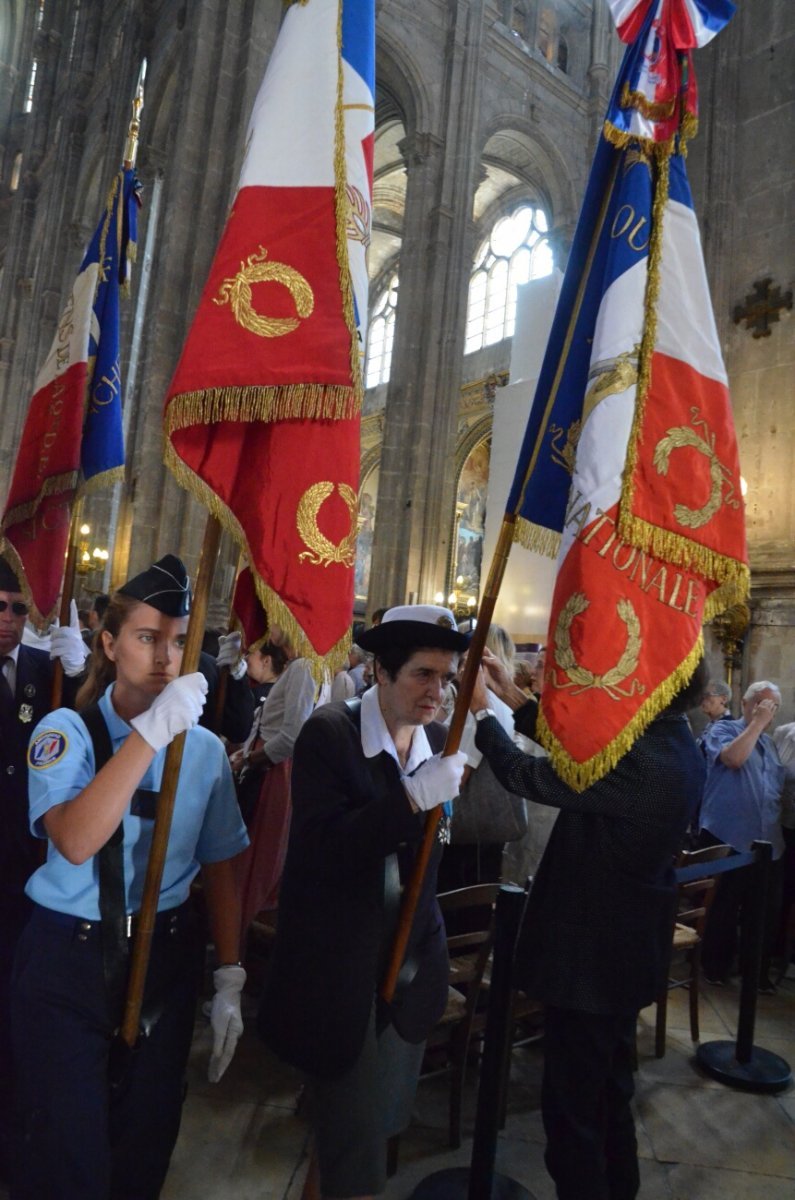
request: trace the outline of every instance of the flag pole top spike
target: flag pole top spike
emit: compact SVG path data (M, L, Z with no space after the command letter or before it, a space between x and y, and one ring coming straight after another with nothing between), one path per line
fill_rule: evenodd
M147 61L145 57L141 63L135 94L132 104L132 117L130 121L124 155L124 169L128 170L134 167L137 155L140 127L140 117L144 102L144 87L147 65Z

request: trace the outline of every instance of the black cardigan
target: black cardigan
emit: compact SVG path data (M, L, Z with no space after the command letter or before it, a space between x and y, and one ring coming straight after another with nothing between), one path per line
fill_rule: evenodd
M655 999L662 984L669 954L675 890L673 860L681 847L689 816L702 793L705 771L703 759L683 714L657 717L613 770L587 790L577 794L559 779L548 760L524 755L491 717L480 722L475 741L503 785L511 791L561 810L533 883L516 957L515 983L534 998L557 1007L602 1014L632 1014ZM533 735L535 706L530 704L516 714L516 728Z
M307 1072L324 1078L342 1074L354 1064L363 1043L376 991L385 928L384 911L385 864L389 856L400 851L402 875L422 836L423 816L412 812L394 759L382 752L377 770L384 786L377 786L361 746L359 714L341 702L320 707L305 723L295 745L291 783L293 812L285 869L280 892L277 934L257 1023L262 1037L278 1056ZM428 869L406 956L419 965L413 979L397 996L391 1016L398 1031L408 1042L421 1042L444 1011L447 993L447 955L443 922L435 897L438 850ZM446 731L435 723L425 729L433 750L440 750Z

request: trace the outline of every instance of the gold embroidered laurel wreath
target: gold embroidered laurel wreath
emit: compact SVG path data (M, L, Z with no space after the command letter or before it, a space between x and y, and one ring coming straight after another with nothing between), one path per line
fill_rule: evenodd
M574 620L588 609L590 603L583 593L574 592L560 612L554 635L556 665L564 671L568 681L560 684L552 671L550 680L557 689L578 688L572 694L577 695L592 688L602 688L613 700L643 693L645 686L640 680L634 680L627 691L619 687L637 668L642 641L639 620L629 599L619 600L617 604L618 615L627 628L627 643L623 653L616 664L601 676L578 663L572 647L570 630Z
M296 524L300 537L308 549L299 554L299 561L308 560L311 564L327 566L334 562L349 567L353 565L358 524L358 503L355 491L346 483L337 483L337 491L348 507L351 523L350 532L336 545L321 533L317 521L319 511L323 504L334 491L334 483L323 481L310 486L302 496L297 509Z
M235 321L244 328L260 337L278 337L294 331L300 325L300 319L310 316L314 308L314 294L308 282L298 271L286 264L277 262L266 262L268 252L260 245L259 252L249 256L245 263L241 261L239 274L224 280L214 301L218 305L230 303ZM286 287L292 295L299 318L277 318L264 316L254 309L251 284L271 281L279 283Z

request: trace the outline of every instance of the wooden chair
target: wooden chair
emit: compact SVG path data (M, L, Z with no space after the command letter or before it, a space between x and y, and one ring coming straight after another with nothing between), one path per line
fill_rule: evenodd
M442 912L452 927L463 925L467 931L449 934L447 940L450 963L448 986L448 1000L445 1012L428 1039L425 1062L431 1066L423 1072L423 1078L445 1069L450 1071L449 1140L450 1148L459 1148L462 1138L462 1100L467 1062L473 1037L482 1033L485 1027L489 975L488 971L494 936L494 905L499 889L499 883L476 885L441 894L438 898ZM442 1057L442 1066L434 1066L434 1060Z
M667 971L668 979L656 1000L655 1056L660 1059L665 1055L668 993L674 988L689 987L689 1013L692 1042L699 1042L699 979L701 948L706 917L715 887L714 876L679 885L671 939L671 956ZM706 863L726 858L732 851L728 845L717 845L694 851L683 851L677 861L677 867ZM675 955L683 955L688 964L688 971L683 977L671 977L671 963Z

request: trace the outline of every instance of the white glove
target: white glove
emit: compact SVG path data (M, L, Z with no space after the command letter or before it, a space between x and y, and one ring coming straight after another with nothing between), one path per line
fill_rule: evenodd
M208 1080L214 1083L219 1081L231 1061L238 1041L243 1031L243 1023L241 1013L241 993L246 980L246 972L242 966L224 966L215 970L213 974L215 993L211 1006L210 1019L213 1035L213 1047L208 1069Z
M219 637L219 652L216 658L216 663L219 668L228 667L232 679L239 680L243 678L247 670L245 660L241 657L242 635L236 631Z
M60 658L65 676L75 677L83 672L86 658L90 655L90 650L83 640L80 630L76 603L73 598L70 605L70 622L68 626L52 625L49 630L50 640L50 659Z
M402 780L404 788L417 808L426 811L455 798L460 792L462 775L467 762L467 755L460 750L452 755L445 757L438 753L424 762L411 777Z
M130 723L153 750L158 751L168 745L176 735L194 727L198 722L205 704L207 685L206 677L201 672L193 672L171 681L155 699L149 709L132 719Z

